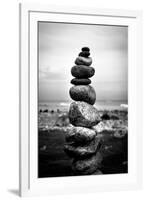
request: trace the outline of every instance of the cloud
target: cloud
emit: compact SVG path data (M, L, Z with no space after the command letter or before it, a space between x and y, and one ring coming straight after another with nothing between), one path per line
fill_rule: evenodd
M93 25L68 24L58 23L47 23L39 22L39 74L40 98L44 99L49 100L53 98L61 98L68 99L68 91L70 86L70 81L72 78L70 71L72 66L74 65L74 61L83 46L89 46L91 51L91 56L93 60L93 64L92 65L95 69L95 75L91 79L94 87L97 92L99 99L104 98L109 99L127 98L128 60L128 28L126 27L115 26Z
M39 81L45 81L43 82L48 81L53 81L51 80L55 81L58 80L56 81L61 80L65 80L65 75L64 74L59 72L60 71L56 72L50 70L52 69L49 67L43 67L39 69Z

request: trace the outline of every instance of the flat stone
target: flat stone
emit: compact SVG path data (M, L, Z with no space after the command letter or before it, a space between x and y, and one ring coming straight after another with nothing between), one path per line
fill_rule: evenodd
M78 101L76 102L72 102L70 106L69 113L69 119L71 124L75 126L80 126L89 128L98 124L101 120L100 115L99 117L98 111L95 107L85 102Z
M67 142L73 142L79 144L85 144L91 141L95 138L96 134L96 131L88 128L82 127L74 127L70 128L67 132L65 136Z
M102 157L100 153L98 151L97 153L89 158L81 159L83 160L76 159L73 161L72 168L74 172L74 173L82 175L86 175L95 173L100 165L102 160Z
M88 58L90 55L89 51L84 51L80 52L78 56L79 56L83 57Z
M99 149L101 145L100 143L100 139L95 137L96 138L87 144L82 146L78 146L78 144L74 142L65 144L64 146L64 150L68 155L69 156L75 158L81 158L86 157L86 158L96 153L98 149Z
M92 63L92 58L90 57L86 58L82 56L78 56L75 61L76 66L77 65L81 65L90 66Z
M71 83L75 85L89 85L91 82L91 80L87 78L85 79L81 79L75 78L71 80Z
M75 65L77 66L73 66L71 70L72 77L73 76L76 78L89 78L93 76L95 72L95 69L93 67L89 67L84 65Z
M89 85L77 85L79 86L75 86L71 87L69 92L70 94L70 96L73 100L78 101L83 101L88 103L92 105L95 103L96 99L96 95L95 91L93 87Z

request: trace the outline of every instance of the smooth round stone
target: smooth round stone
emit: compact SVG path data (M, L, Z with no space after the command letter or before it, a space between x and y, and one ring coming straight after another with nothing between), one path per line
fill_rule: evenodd
M87 157L92 155L95 154L101 145L100 144L100 140L99 138L95 138L95 139L91 141L91 142L86 145L80 146L76 146L79 145L74 142L66 144L65 143L64 150L68 155L69 156L75 158L83 157Z
M77 66L73 66L71 70L72 77L73 76L76 78L83 78L84 79L89 78L93 76L95 72L95 69L93 67L89 67L84 65L75 65Z
M74 86L70 88L69 92L72 99L76 101L83 101L88 103L92 105L95 103L96 99L96 95L95 91L93 87L89 85L77 85L79 86Z
M73 171L77 174L85 175L87 174L91 174L95 173L98 169L99 165L100 166L102 159L102 157L100 153L98 151L96 154L88 158L82 159L83 160L75 159L73 162L72 167Z
M89 128L98 124L101 120L100 115L99 117L98 111L95 107L85 102L78 101L76 102L72 102L70 106L69 113L69 119L71 124L75 126L80 126Z
M75 61L75 64L78 65L83 65L90 66L92 63L92 58L90 57L86 58L82 56L78 56Z
M87 47L84 47L80 50L85 51L89 51L91 50Z
M88 58L90 55L89 51L84 51L80 52L78 56L79 56L83 57Z
M91 141L95 138L96 134L96 131L88 128L82 127L72 127L72 128L68 130L65 136L67 142L73 142L79 144L85 144Z
M91 83L91 80L87 78L88 79L81 79L75 78L71 80L71 83L75 85L87 85Z

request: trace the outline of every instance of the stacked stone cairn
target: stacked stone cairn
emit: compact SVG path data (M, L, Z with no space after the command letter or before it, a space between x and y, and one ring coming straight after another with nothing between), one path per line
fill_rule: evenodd
M72 168L74 175L102 174L100 173L102 172L98 169L100 165L102 159L99 150L101 145L100 142L100 138L98 134L94 129L93 126L97 125L101 120L97 109L93 106L96 100L96 94L94 88L90 85L92 80L88 79L93 76L95 72L94 68L90 66L92 63L92 58L88 56L90 56L90 49L87 47L83 47L81 51L75 61L76 65L71 68L71 73L74 78L70 81L74 86L69 89L70 97L74 100L71 104L69 110L69 118L70 122L73 126L67 131L66 136L66 143L64 149L68 156L72 158Z

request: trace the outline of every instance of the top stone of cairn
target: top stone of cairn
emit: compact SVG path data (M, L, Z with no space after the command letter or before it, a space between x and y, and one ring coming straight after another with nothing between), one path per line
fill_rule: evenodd
M80 50L84 51L88 51L89 53L90 49L88 47L84 47Z
M76 66L77 65L81 65L90 66L92 63L92 58L88 56L90 56L90 49L88 47L84 47L80 50L82 50L78 55L78 56L75 61Z
M87 58L90 56L90 49L87 47L83 47L81 50L83 51L79 53L79 57L80 56Z

